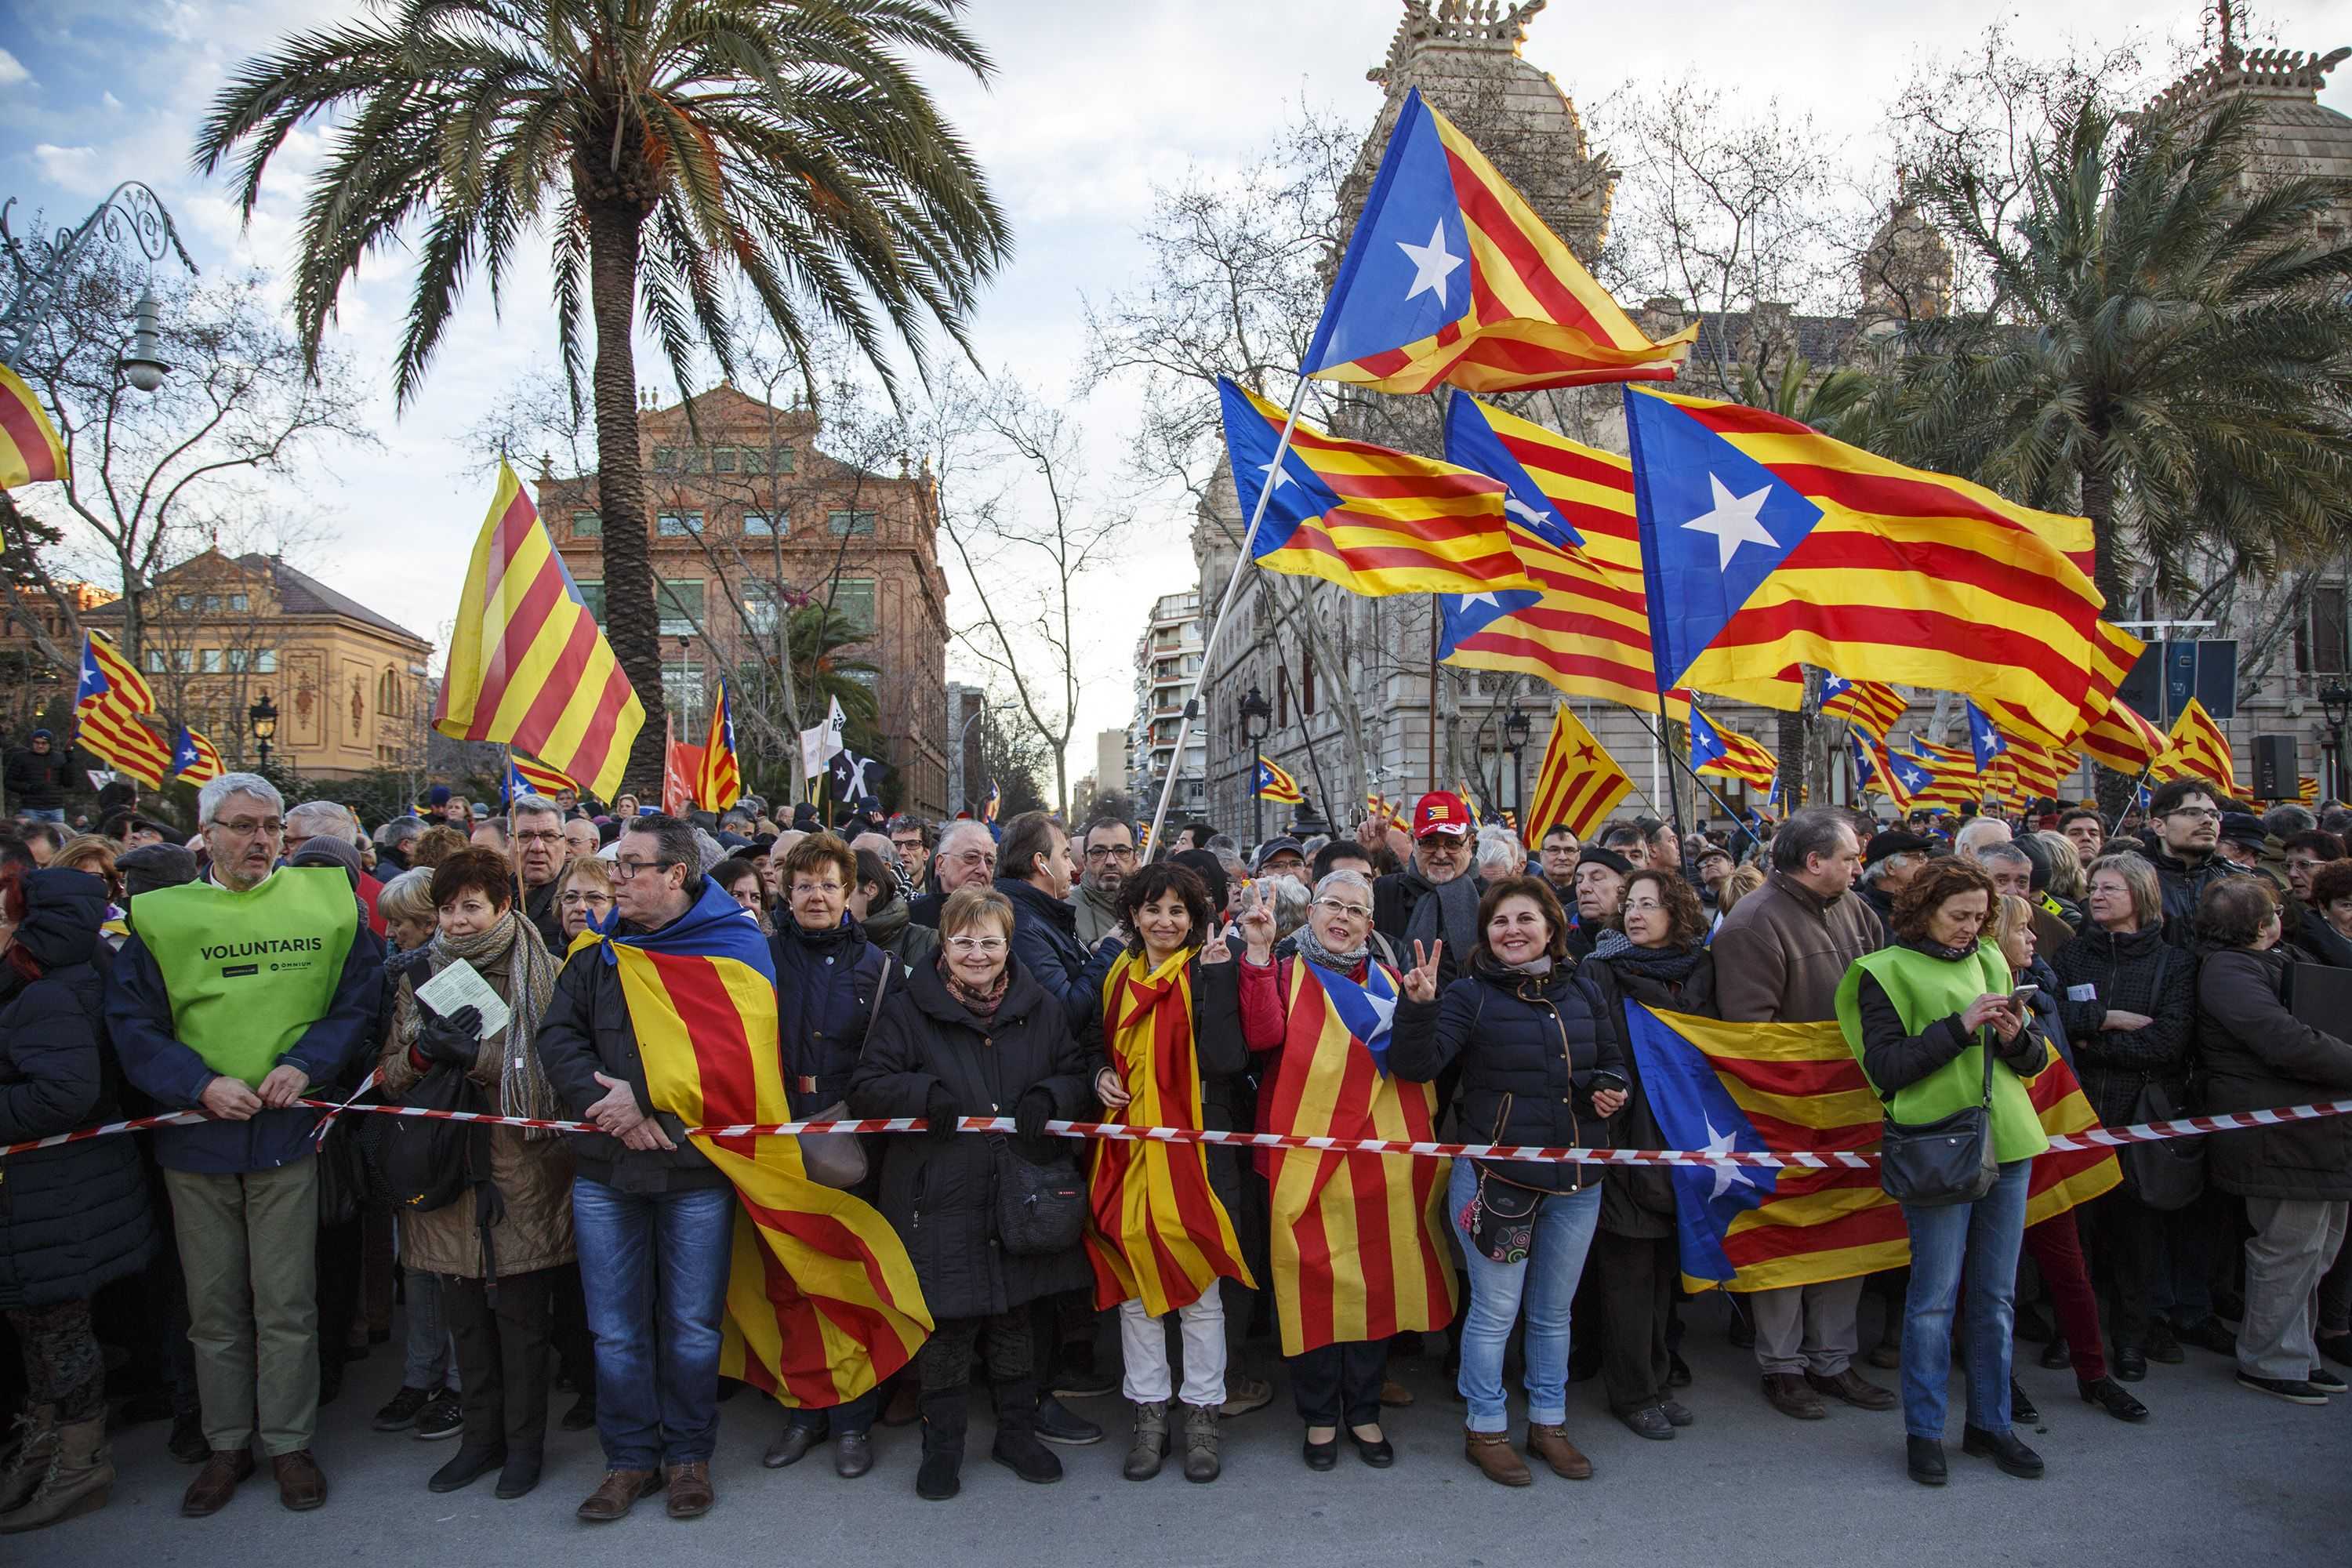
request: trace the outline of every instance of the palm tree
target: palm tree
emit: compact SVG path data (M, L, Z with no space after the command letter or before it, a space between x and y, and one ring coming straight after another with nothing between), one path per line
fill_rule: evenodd
M513 279L526 235L549 232L560 345L575 410L582 401L583 307L593 328L593 390L609 633L647 715L634 757L637 776L659 777L664 713L631 330L641 311L682 388L698 350L733 374L728 285L739 279L792 350L804 354L819 321L843 330L896 396L890 339L927 374L926 326L934 322L961 347L979 287L1010 254L1010 232L976 162L903 57L932 53L985 82L994 67L958 21L963 0L400 0L362 23L299 33L238 70L201 126L194 157L205 174L234 158L248 221L271 159L307 119L339 110L307 200L292 282L297 330L314 356L342 287L368 256L418 235L416 274L394 377L401 406L415 397L467 283L486 278L494 303Z
M2175 591L2189 546L2216 548L2257 576L2345 552L2352 527L2352 245L2318 238L2331 206L2352 201L2352 181L2264 178L2252 165L2249 102L2240 100L2194 117L2162 110L2124 122L2089 101L2072 109L2033 156L2021 213L2006 229L1987 223L1978 183L1965 172L1929 173L1912 188L1992 279L1989 312L1913 324L1903 365L1904 457L1971 477L2029 503L2081 513L2095 525L2097 584L2112 606L2125 603L2140 572Z

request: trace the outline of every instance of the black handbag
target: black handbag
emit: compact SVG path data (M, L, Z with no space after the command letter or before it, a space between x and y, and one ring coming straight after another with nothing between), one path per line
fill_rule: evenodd
M1024 1159L1004 1134L990 1135L998 1239L1007 1256L1035 1257L1060 1253L1078 1245L1088 1213L1087 1191L1073 1158L1058 1152L1042 1163Z
M1971 1203L1990 1193L2000 1178L1990 1124L1990 1100L1994 1053L1979 1030L1979 1042L1984 1068L1980 1102L1928 1123L1908 1124L1896 1121L1891 1113L1891 1096L1880 1096L1890 1110L1883 1121L1881 1149L1881 1188L1899 1204L1910 1206L1943 1206Z
M383 1139L383 1162L385 1181L396 1208L429 1213L456 1202L473 1184L490 1180L488 1126L425 1117L386 1116L391 1127ZM398 1099L404 1107L488 1114L495 1110L486 1090L456 1064L437 1063Z
M2124 1182L2141 1203L2158 1211L2171 1212L2185 1208L2200 1197L2205 1186L2205 1139L2193 1137L2128 1144L2119 1152ZM2177 1120L2189 1113L2188 1108L2177 1101L2171 1089L2151 1076L2144 1076L2130 1115L2131 1124Z

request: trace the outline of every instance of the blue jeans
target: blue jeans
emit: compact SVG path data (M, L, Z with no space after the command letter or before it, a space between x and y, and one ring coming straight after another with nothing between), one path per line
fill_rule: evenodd
M1472 1161L1456 1160L1449 1184L1446 1211L1463 1244L1471 1293L1461 1335L1458 1388L1468 1406L1467 1427L1484 1433L1507 1430L1507 1410L1502 1373L1507 1342L1525 1300L1524 1379L1530 1423L1554 1426L1563 1422L1571 1303L1598 1220L1601 1193L1599 1184L1546 1197L1538 1210L1529 1258L1517 1264L1497 1264L1479 1251L1461 1222L1477 1184Z
M2010 1391L2016 1271L2022 1241L2032 1164L2031 1159L2004 1163L1995 1186L1976 1203L1929 1207L1904 1206L1912 1258L1902 1340L1902 1392L1906 1430L1913 1436L1942 1440L1946 1420L1955 1310L1965 1269L1967 1357L1966 1420L1968 1426L2000 1435L2011 1429Z
M572 1189L575 1232L589 1326L594 1337L598 1430L608 1469L641 1469L710 1459L715 1447L722 1313L730 1262L735 1202L731 1187L700 1188L667 1193L631 1194L578 1176Z
M870 1432L880 1409L880 1390L877 1388L838 1405L825 1408L793 1408L787 1412L788 1425L824 1436L864 1436Z

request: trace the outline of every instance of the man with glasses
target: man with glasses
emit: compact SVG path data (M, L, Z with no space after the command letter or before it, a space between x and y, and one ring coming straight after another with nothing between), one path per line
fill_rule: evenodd
M314 839L325 839L359 847L366 838L354 814L348 807L332 801L319 800L301 803L286 811L282 859L289 864ZM380 939L386 934L386 927L376 908L383 884L362 868L352 873L355 891L365 912L370 931Z
M547 1078L573 1118L595 1123L598 1132L575 1135L574 1223L589 1321L596 1343L596 1424L608 1473L577 1512L592 1523L620 1519L639 1498L668 1486L671 1517L696 1518L713 1504L708 1465L716 1444L720 1328L736 1209L731 1183L687 1138L678 1117L656 1109L619 970L602 949L591 947L565 961L535 1041ZM611 864L620 936L641 936L671 926L693 910L707 885L694 829L677 818L655 814L628 818Z
M2158 788L2150 803L2149 816L2158 841L2149 857L2158 872L2166 942L2184 950L2194 945L2194 912L2206 888L2223 878L2245 873L2217 853L2221 819L2220 797L2210 784L2194 778L2173 780Z
M554 800L537 795L518 795L512 804L513 837L512 862L522 888L524 915L540 933L551 952L561 953L565 950L560 912L555 904L556 879L569 856L563 812Z
M866 1032L894 963L847 914L849 897L858 883L857 857L838 837L817 833L796 843L782 866L786 914L777 920L769 943L776 973L779 1039L786 1095L794 1118L840 1114L851 1074L863 1052ZM794 1465L830 1435L837 1476L860 1478L871 1468L870 1432L879 1406L879 1390L872 1390L831 1409L794 1408L761 1460L771 1469Z
M1485 888L1473 872L1472 827L1466 805L1458 795L1442 790L1422 795L1412 816L1414 846L1412 864L1403 871L1383 876L1375 883L1375 926L1399 953L1412 953L1415 939L1429 952L1443 938L1438 983L1448 984L1478 944L1476 910Z
M999 847L986 825L969 819L959 819L950 824L940 837L933 873L936 885L935 891L914 901L909 916L911 922L937 928L941 909L949 895L965 886L987 886L994 879Z
M909 895L923 889L930 856L931 830L921 817L901 813L888 820L887 834L897 852L898 863Z
M1118 896L1126 879L1138 867L1138 855L1134 827L1123 819L1108 817L1096 820L1086 828L1081 839L1082 870L1077 888L1068 897L1076 911L1076 933L1080 943L1089 953L1121 923Z
M373 1047L383 949L362 926L349 879L340 868L278 867L288 816L277 788L257 774L230 772L205 783L196 802L209 865L204 880L141 893L132 900L132 932L115 959L106 1004L109 1031L129 1080L168 1109L202 1109L213 1121L155 1131L184 1269L208 1458L182 1500L187 1517L216 1513L254 1469L252 1444L257 1431L287 1509L304 1511L324 1503L327 1484L312 1454L320 1385L317 1257L319 1183L311 1137L320 1119L296 1104L314 1084L332 1084Z
M1577 834L1564 822L1552 825L1542 836L1539 847L1540 873L1565 907L1572 907L1574 900L1574 880L1580 846Z

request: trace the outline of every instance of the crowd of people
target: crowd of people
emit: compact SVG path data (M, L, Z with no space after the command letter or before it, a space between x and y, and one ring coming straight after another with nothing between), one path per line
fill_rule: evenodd
M2296 965L2352 965L2352 810L2251 809L2190 780L2167 784L2117 833L2091 807L1884 822L1835 805L1688 837L1649 816L1525 842L1442 791L1349 834L1240 844L1194 821L1148 858L1130 820L857 818L835 829L750 799L713 819L528 795L495 810L442 789L373 831L331 801L287 805L268 778L229 773L200 790L194 837L121 805L82 832L41 801L37 737L0 851L0 1145L154 1111L202 1119L0 1158L0 1307L21 1354L20 1415L0 1464L0 1533L37 1530L106 1504L116 1435L150 1419L193 1476L182 1512L218 1513L265 1458L286 1509L327 1500L316 1433L351 1362L386 1347L403 1371L373 1430L454 1445L420 1484L521 1498L540 1480L548 1423L598 1434L606 1472L577 1514L611 1521L656 1492L677 1519L709 1510L720 1406L745 1388L719 1373L737 1191L652 1090L632 1000L600 942L751 921L772 963L777 1036L732 1047L773 1054L793 1116L924 1117L929 1132L877 1137L852 1184L903 1242L933 1326L911 1364L846 1402L769 1412L771 1468L825 1451L845 1480L875 1467L874 1426L920 1424L919 1496L958 1493L975 1383L994 1410L989 1457L1030 1483L1060 1479L1058 1449L1105 1439L1087 1404L1124 1394L1129 1480L1221 1474L1221 1425L1289 1396L1307 1468L1396 1463L1383 1412L1412 1401L1390 1358L1442 1354L1462 1405L1465 1462L1499 1485L1591 1478L1567 1385L1597 1377L1607 1410L1641 1438L1667 1442L1696 1421L1674 1184L1664 1169L1059 1139L1049 1120L1587 1149L1667 1147L1627 1035L1627 1003L1734 1024L1836 1023L1893 1128L1980 1113L1988 1165L1965 1190L1904 1200L1908 1269L1726 1295L1731 1338L1755 1353L1759 1396L1788 1419L1900 1411L1911 1477L1942 1485L1954 1356L1965 1363L1960 1449L2019 1478L2042 1474L2012 1347L2021 1341L2107 1415L2145 1421L2138 1385L2193 1348L2231 1358L2245 1390L2300 1405L2326 1405L2352 1359L2352 1119L2332 1117L2126 1149L2114 1190L2029 1226L2026 1193L2047 1142L2025 1086L2063 1060L2104 1125L2352 1095L2352 1045L2297 1016ZM583 1123L573 1131L330 1112L356 1100ZM1009 1117L1012 1135L958 1131L960 1117Z

